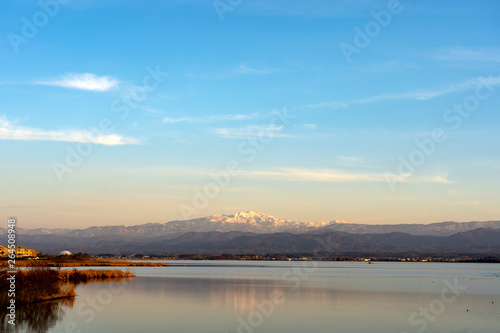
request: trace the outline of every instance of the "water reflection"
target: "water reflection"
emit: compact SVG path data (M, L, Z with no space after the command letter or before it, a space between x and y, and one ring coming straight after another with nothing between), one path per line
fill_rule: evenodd
M65 298L58 300L21 305L16 307L16 311L15 326L9 324L7 316L8 312L5 308L0 309L0 331L5 332L27 332L40 333L47 332L59 321L63 319L66 309L73 307L75 300L74 298Z
M16 308L14 325L9 324L9 309L2 307L0 309L0 332L13 332L42 333L49 332L55 325L63 320L67 310L72 309L75 303L76 297L67 297L49 301L17 305ZM84 281L76 283L67 283L62 286L62 290L74 290L71 294L75 294L74 291L77 285L85 285L94 283L98 284L103 283L117 283L123 281L127 281L133 278L119 278Z
M329 306L335 306L338 299L338 291L319 288L294 288L295 284L285 282L278 280L207 279L188 278L139 278L127 288L127 293L134 293L141 298L146 296L152 298L192 300L197 303L205 303L212 308L224 308L231 309L238 314L254 311L260 302L271 299L277 291L285 295L292 294L305 305L310 304Z
M339 332L374 333L397 332L416 332L418 328L410 320L415 313L433 305L436 299L440 299L445 280L454 281L456 276L460 276L458 283L467 287L466 291L449 304L429 323L428 332L439 333L462 332L489 333L498 332L500 321L498 306L500 302L499 277L485 277L483 273L490 269L499 270L499 266L463 267L458 273L446 265L437 265L431 271L419 271L419 277L405 277L406 265L398 271L391 268L376 268L382 272L375 274L364 271L344 273L336 269L329 271L319 270L310 276L297 280L298 275L287 276L274 269L262 270L258 275L235 273L236 268L221 269L215 278L212 269L204 268L191 276L171 277L172 273L140 275L121 289L114 286L116 281L101 283L90 283L78 287L75 303L48 311L34 305L34 309L24 322L24 329L29 328L28 332L65 332L67 327L77 327L72 331L85 333L94 332L121 333L154 332L184 333L203 332L301 333L305 332L326 333ZM273 303L273 296L278 292L282 295L280 302Z
M140 332L166 332L173 333L206 332L300 333L304 332L327 333L335 332L378 333L407 331L412 332L416 331L409 321L410 316L421 308L428 307L433 300L441 296L440 292L395 292L390 289L399 279L387 278L387 291L345 290L342 286L332 287L314 286L313 279L308 284L304 282L296 289L296 284L278 279L248 279L143 277L139 276L127 286L123 293L115 294L112 301L103 305L103 309L96 314L95 320L89 321L87 317L79 315L77 310L85 300L94 299L107 287L103 285L89 285L79 291L80 296L74 310L68 311L68 320L74 321L83 332L133 333ZM459 332L455 328L460 326L470 331L487 333L498 332L499 321L496 304L500 304L500 295L464 294L450 304L446 304L446 309L429 326L429 332ZM282 294L279 302L273 302L273 295L277 292ZM472 290L472 284L484 282L474 281L465 282ZM62 331L65 323L61 323L54 332ZM82 309L88 309L84 304Z

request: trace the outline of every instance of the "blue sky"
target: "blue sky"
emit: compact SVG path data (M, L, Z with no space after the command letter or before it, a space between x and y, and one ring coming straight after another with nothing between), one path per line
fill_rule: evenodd
M20 227L79 227L116 224L131 225L253 210L297 220L342 220L365 223L423 223L443 221L491 220L500 218L500 133L500 26L498 1L293 1L204 1L50 1L6 1L0 5L0 210L2 217L17 216ZM217 183L210 174L230 175ZM230 174L227 163L237 165L238 172Z

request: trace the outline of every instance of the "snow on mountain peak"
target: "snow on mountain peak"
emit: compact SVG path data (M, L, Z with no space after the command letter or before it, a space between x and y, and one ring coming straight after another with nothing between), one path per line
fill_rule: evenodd
M236 230L242 231L265 232L273 232L296 231L300 230L304 231L313 228L319 228L338 223L343 223L343 221L338 220L330 221L308 222L303 222L272 216L261 212L249 211L244 212L239 212L229 215L217 214L198 219L197 220L199 224L199 230L212 229L219 231Z

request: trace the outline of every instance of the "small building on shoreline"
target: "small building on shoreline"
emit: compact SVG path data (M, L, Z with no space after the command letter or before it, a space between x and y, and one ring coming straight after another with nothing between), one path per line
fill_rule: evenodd
M21 246L15 246L15 254L16 258L35 257L37 257L38 254L38 250L28 248ZM0 245L0 257L3 258L8 257L9 251L8 247L4 245Z

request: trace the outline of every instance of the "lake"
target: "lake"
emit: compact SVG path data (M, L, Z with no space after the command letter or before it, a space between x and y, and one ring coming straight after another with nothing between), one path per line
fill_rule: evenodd
M34 332L172 332L246 332L278 333L303 332L368 332L372 333L403 332L479 332L498 333L500 329L500 264L380 262L342 262L224 261L166 261L171 267L130 267L138 276L131 281L92 283L76 287L78 296L73 302L53 302L43 305L36 305L24 312L24 325L19 332L30 331L25 327L30 324Z

